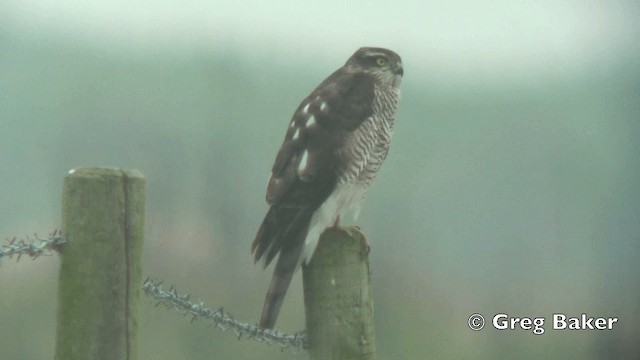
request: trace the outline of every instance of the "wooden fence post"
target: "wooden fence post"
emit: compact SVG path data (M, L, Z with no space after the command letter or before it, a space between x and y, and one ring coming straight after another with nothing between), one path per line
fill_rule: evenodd
M60 254L61 262L59 275L55 360L84 360L88 359L135 360L137 353L139 296L141 285L141 259L143 239L144 209L144 178L141 172L110 168L94 168L82 167L70 171L65 179L62 202L62 234L66 241Z
M307 332L309 343L309 352L311 360L375 360L375 339L373 315L373 300L371 295L368 256L368 249L364 235L356 228L330 228L323 234L311 262L303 268L303 282Z

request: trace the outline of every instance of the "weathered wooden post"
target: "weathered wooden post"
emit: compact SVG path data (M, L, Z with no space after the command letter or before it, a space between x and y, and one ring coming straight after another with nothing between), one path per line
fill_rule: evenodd
M363 234L355 228L340 229L330 228L323 234L311 262L303 268L303 281L307 331L309 343L309 352L311 360L375 360L375 339L373 315L373 301L370 288L370 276L368 258L368 248Z
M70 171L65 179L62 202L62 232L66 241L60 254L61 262L59 274L57 322L55 360L61 360L126 360L136 360L137 343L139 296L141 284L141 259L143 239L144 209L144 177L140 172L111 168L98 168L82 167Z

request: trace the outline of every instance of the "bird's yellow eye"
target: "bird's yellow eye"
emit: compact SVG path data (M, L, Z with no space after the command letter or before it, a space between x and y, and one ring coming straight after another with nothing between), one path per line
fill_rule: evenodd
M376 57L376 64L380 66L383 66L387 64L387 59L386 59L382 57L378 57L377 59Z

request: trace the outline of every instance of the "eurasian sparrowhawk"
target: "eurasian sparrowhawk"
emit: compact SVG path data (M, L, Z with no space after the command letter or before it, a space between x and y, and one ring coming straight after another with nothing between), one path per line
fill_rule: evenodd
M261 316L260 328L273 328L293 273L302 263L310 260L316 248L320 235L329 227L337 225L341 217L349 210L355 210L356 217L365 192L386 158L389 148L403 70L400 57L393 51L381 48L364 47L356 51L345 64L326 79L302 101L295 112L287 130L284 141L276 157L268 183L266 199L270 207L251 246L256 261L264 259L265 268L279 254Z

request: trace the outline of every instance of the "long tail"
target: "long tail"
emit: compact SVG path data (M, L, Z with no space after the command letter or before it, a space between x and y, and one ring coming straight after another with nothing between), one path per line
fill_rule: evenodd
M304 239L294 247L290 249L283 249L280 254L274 270L273 276L264 302L260 323L260 327L266 329L272 329L274 326L282 305L294 273L299 262L299 258L302 252Z
M252 251L255 256L255 262L264 259L265 268L278 253L278 260L275 267L271 283L267 293L261 316L260 327L267 329L273 328L292 278L297 267L300 263L299 259L302 253L311 216L313 212L310 208L272 206L265 218L252 245Z

